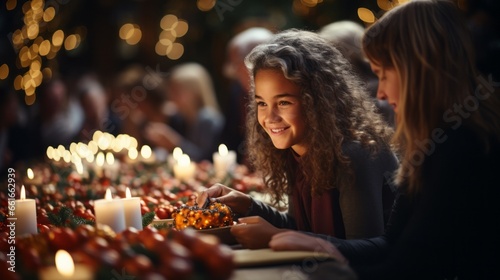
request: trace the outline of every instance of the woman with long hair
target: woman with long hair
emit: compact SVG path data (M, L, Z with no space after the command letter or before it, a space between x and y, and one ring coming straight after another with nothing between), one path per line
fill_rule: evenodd
M389 141L392 131L376 112L375 106L357 78L353 75L351 66L338 50L333 47L324 39L312 32L297 30L288 30L275 35L270 41L255 47L245 60L251 77L252 91L250 95L247 122L247 144L248 158L253 167L262 174L266 186L271 193L275 204L288 200L288 211L283 213L251 197L221 185L215 185L199 196L199 203L207 198L216 199L232 208L240 217L240 224L232 228L231 232L242 245L249 248L267 247L272 234L287 229L293 229L343 238L365 238L383 234L386 215L390 210L393 200L393 194L389 184L390 175L397 166L397 160L391 149Z
M363 49L370 61L371 67L379 79L378 97L387 100L395 109L397 126L393 140L400 150L401 162L395 178L398 191L386 233L379 237L363 240L344 240L325 238L333 243L318 238L290 232L276 234L270 243L271 247L277 250L294 250L299 249L326 251L336 256L341 260L348 260L361 279L498 279L500 272L497 268L500 236L498 229L500 182L498 175L500 168L500 104L497 83L476 73L467 29L458 9L453 2L445 0L419 0L400 5L387 13L366 31L363 40Z

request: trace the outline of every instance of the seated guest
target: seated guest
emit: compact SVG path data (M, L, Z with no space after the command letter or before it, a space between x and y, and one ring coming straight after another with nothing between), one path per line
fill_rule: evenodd
M283 213L242 193L219 184L208 189L200 195L198 202L202 203L207 197L225 203L241 216L239 225L232 227L231 232L244 247L251 248L267 247L272 235L287 229L292 229L350 239L378 236L384 232L385 220L393 202L393 195L385 175L393 172L397 166L397 161L388 144L392 131L375 111L375 105L369 98L356 76L351 75L351 66L340 52L315 33L296 30L289 30L276 35L269 41L254 48L246 59L252 87L247 118L247 129L249 160L253 167L262 174L266 186L272 193L275 203L282 202L288 197L288 211Z
M168 100L172 102L177 112L177 116L181 118L184 131L180 133L171 128L168 124L161 122L153 122L148 124L145 130L145 136L147 140L157 146L162 147L172 152L175 147L179 147L195 161L206 160L211 160L213 152L217 151L217 148L221 140L222 131L224 127L224 116L220 113L218 104L212 82L211 76L203 66L197 63L184 63L173 68L167 80L167 92Z

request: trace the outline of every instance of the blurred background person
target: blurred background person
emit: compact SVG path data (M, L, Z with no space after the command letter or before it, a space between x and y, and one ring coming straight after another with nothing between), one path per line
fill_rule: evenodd
M98 130L117 135L121 129L120 121L114 113L109 109L107 92L98 79L94 74L84 74L77 83L75 90L84 114L84 119L76 141L82 141L86 142L91 140L94 132Z
M13 162L14 158L13 152L9 146L12 133L11 129L16 125L17 121L17 114L19 106L15 93L12 91L2 87L0 90L0 174L4 174L7 170L5 169L11 166L8 166Z
M69 145L79 132L79 130L83 122L84 116L82 109L77 100L69 94L67 86L62 78L56 77L45 83L40 87L40 94L38 94L39 106L39 110L35 119L34 123L38 123L38 131L43 147L43 152L45 152L46 147L62 145L69 148Z
M224 130L223 142L227 145L229 149L237 151L238 162L244 163L244 158L245 122L247 94L250 92L250 76L244 62L246 56L255 46L268 40L274 35L271 31L262 27L251 27L235 35L229 42L227 48L227 60L224 67L224 75L232 81L230 89L229 98L226 114L226 124Z
M171 153L175 147L180 147L184 153L188 154L193 161L212 160L212 153L216 151L220 143L225 121L224 115L220 112L211 76L203 66L197 63L191 62L175 66L171 71L167 80L167 93L168 99L175 107L176 113L176 117L179 117L182 123L182 128L177 130L173 128L165 122L150 122L145 129L145 138L154 145L162 147Z
M371 97L376 104L379 112L390 126L394 127L394 113L390 105L384 100L377 100L376 95L378 84L378 80L371 70L368 60L365 57L361 48L361 42L365 29L363 26L353 21L344 20L346 21L337 21L322 27L317 33L322 37L326 39L344 55L352 65L355 72L365 84Z
M125 133L136 138L139 145L152 144L145 136L145 130L149 123L163 123L168 124L176 130L182 132L182 125L177 122L173 112L170 108L165 85L165 78L147 67L139 64L134 64L128 66L117 75L111 90L112 100L110 104L110 112L121 125L120 133Z

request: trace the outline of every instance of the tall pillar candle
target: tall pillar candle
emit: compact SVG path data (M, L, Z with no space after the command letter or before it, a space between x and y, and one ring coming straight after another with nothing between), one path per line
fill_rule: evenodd
M16 235L20 236L28 234L38 234L37 228L36 207L36 203L34 199L26 199L24 184L21 189L20 195L20 199L15 201L15 227Z
M113 199L111 193L110 189L107 189L106 194L104 199L94 201L94 208L96 219L96 225L102 224L110 226L116 233L123 231L126 227L125 221L124 204L121 199Z
M193 178L195 174L196 170L196 168L195 164L191 162L189 156L186 154L182 154L179 158L173 167L174 177L182 181L187 181Z
M126 191L126 197L122 200L124 205L125 219L125 224L126 228L133 227L139 230L143 229L142 223L142 219L140 201L140 197L132 197L129 189L127 186Z
M234 151L228 151L228 150L226 146L227 145L221 144L218 149L218 153L214 153L213 156L213 161L214 169L216 177L221 178L225 177L227 173L233 169L236 164L236 152Z

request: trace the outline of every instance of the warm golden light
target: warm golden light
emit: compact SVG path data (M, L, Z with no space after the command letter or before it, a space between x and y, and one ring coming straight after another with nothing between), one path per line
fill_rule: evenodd
M174 148L172 155L174 159L174 160L178 161L182 155L183 153L182 149L179 147L175 147L177 148Z
M10 11L11 10L15 9L17 5L17 0L7 0L6 3L6 9Z
M358 12L358 17L364 22L368 23L372 23L375 22L375 17L372 11L366 8L358 8L357 14Z
M82 175L83 173L83 165L81 161L79 162L75 162L74 165L75 163L75 168L78 174Z
M66 38L64 42L64 48L69 51L75 49L78 45L79 44L77 36L74 34L72 34L67 37Z
M64 32L62 30L58 30L53 34L52 39L52 44L59 47L63 44L64 40Z
M105 199L107 200L111 200L113 199L112 196L111 190L108 188L105 193Z
M190 157L186 154L182 154L184 155L181 155L178 161L179 166L186 167L190 165L190 162L191 164Z
M128 155L130 159L135 160L138 156L138 152L136 148L130 148L128 151Z
M20 193L20 200L25 200L26 198L25 188L24 185L22 185Z
M177 37L181 37L184 36L187 32L189 28L188 23L184 20L179 20L175 26L174 24L173 31L175 31L175 34L173 34Z
M177 16L171 14L167 14L161 19L160 23L160 27L164 30L168 30L172 28L172 27L178 20Z
M183 56L184 51L184 47L182 44L178 43L174 43L173 42L171 51L167 53L167 57L172 60L176 60Z
M55 8L51 6L50 6L44 11L43 15L43 19L45 22L49 22L54 19L55 15Z
M29 106L33 105L35 103L36 99L36 95L34 94L32 95L25 95L25 104Z
M105 157L103 153L104 152L99 152L96 157L96 162L97 166L101 167L103 166L105 161Z
M224 144L220 144L218 148L218 151L221 156L226 156L228 153L228 149L226 145Z
M94 140L93 140L88 143L88 147L89 149L94 155L98 153L99 148L97 144Z
M152 154L152 150L150 146L146 145L145 145L141 147L141 152L140 152L142 157L145 159L146 159L150 158Z
M210 10L215 6L216 2L216 0L197 0L197 6L200 11L204 11L205 12Z
M0 67L0 79L3 80L7 78L9 74L9 68L7 64L2 64Z
M56 253L55 257L55 261L56 267L59 273L65 277L72 277L74 273L74 264L73 260L71 256L67 251L63 250L58 250Z
M119 31L119 36L122 40L126 40L132 37L134 30L134 25L130 23L125 23L127 24L122 25Z
M27 171L27 175L28 179L32 180L34 177L34 173L32 169L30 168L28 168Z
M27 29L27 35L29 39L34 39L38 36L39 32L39 25L37 23L33 23L29 25Z
M54 148L51 146L49 146L46 151L47 158L49 159L53 159L54 153Z
M106 161L108 165L113 165L115 160L113 153L109 152L107 153L106 154Z

